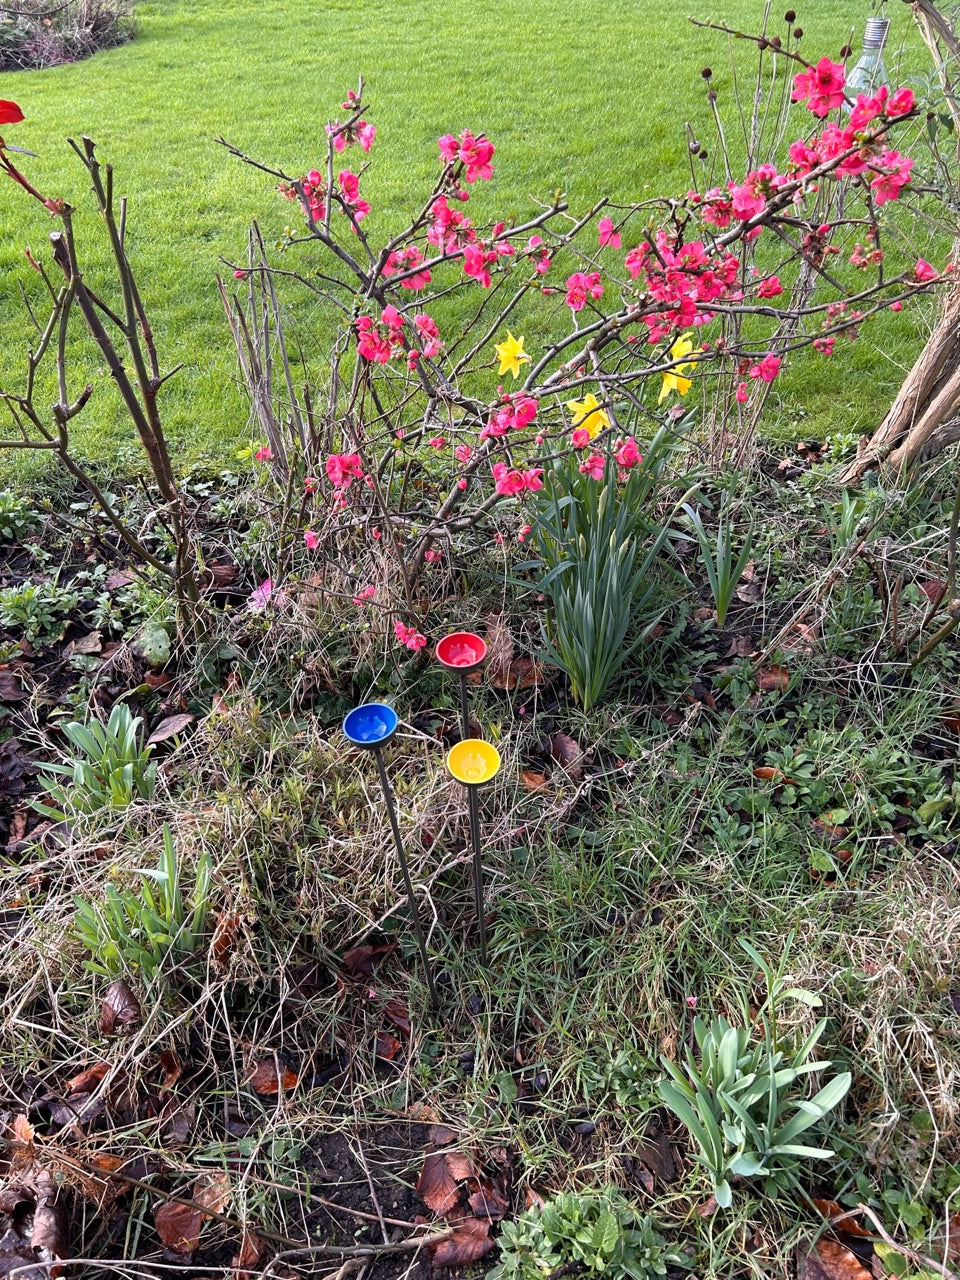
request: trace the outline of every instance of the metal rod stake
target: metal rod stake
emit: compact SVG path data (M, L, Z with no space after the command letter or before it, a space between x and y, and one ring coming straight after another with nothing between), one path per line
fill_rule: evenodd
M380 782L399 859L405 889L428 988L433 1005L438 1005L438 998L428 954L425 936L415 896L396 815L392 791L390 787L380 748L374 748L374 755L376 759Z
M486 926L483 902L483 871L481 853L478 790L477 786L467 785L471 836L473 851L473 881L475 908L479 932L481 965L487 967L487 947Z
M462 737L464 740L470 737L469 726L469 699L467 675L467 671L461 670L459 674L460 676L460 704Z

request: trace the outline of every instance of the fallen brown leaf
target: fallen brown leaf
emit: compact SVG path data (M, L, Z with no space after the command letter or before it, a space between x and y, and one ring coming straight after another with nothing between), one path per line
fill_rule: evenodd
M549 786L548 780L545 775L533 771L525 770L520 773L520 780L525 791L530 792L537 792L547 790Z
M156 1211L155 1222L158 1234L165 1247L178 1254L189 1255L197 1249L203 1224L213 1214L221 1213L229 1200L229 1180L225 1172L215 1172L198 1178L191 1189L190 1196L194 1203L190 1205L173 1201L162 1204Z
M500 1189L488 1180L483 1180L478 1189L468 1199L468 1204L477 1216L484 1217L493 1221L499 1221L506 1216L510 1208L509 1201Z
M63 1093L66 1097L75 1094L92 1092L109 1071L109 1064L105 1062L100 1062L88 1068L67 1080L63 1087Z
M777 664L772 664L759 670L757 675L758 686L761 692L786 691L789 686L790 676L786 668Z
M241 920L240 913L233 911L221 911L217 916L210 948L211 961L216 969L221 970L225 967L233 948Z
M401 1042L391 1033L382 1031L377 1033L375 1044L375 1054L377 1058L387 1061L393 1061L402 1050Z
M471 1265L491 1250L494 1246L494 1242L490 1237L490 1220L473 1217L464 1219L457 1223L453 1236L434 1246L428 1246L432 1254L433 1265L438 1268L449 1267L463 1268Z
M863 1228L854 1218L846 1217L843 1221L836 1225L833 1229L838 1232L854 1237L872 1238L873 1233ZM829 1220L840 1217L847 1212L837 1201L818 1199L814 1199L812 1203L825 1219Z
M460 1152L448 1151L427 1154L415 1189L430 1209L439 1216L446 1216L454 1210L461 1200L460 1182L470 1179L475 1171L471 1160Z
M761 766L753 770L753 775L755 779L766 781L772 781L778 785L785 784L795 785L795 780L790 778L781 770L775 767Z
M235 1280L251 1280L250 1269L256 1266L266 1249L266 1242L252 1229L246 1228L243 1234L239 1251L234 1255L231 1264L236 1273Z
M142 1021L142 1011L139 1001L125 981L121 979L113 981L108 987L103 1000L99 1024L100 1033L108 1036L138 1027Z
M181 1077L183 1068L179 1057L174 1050L165 1050L160 1053L159 1060L161 1069L163 1074L160 1083L160 1088L166 1091L171 1090Z
M384 1003L383 1010L384 1014L394 1027L404 1036L410 1036L412 1028L408 1008L405 1002L398 998L392 998Z
M428 1139L430 1143L439 1147L448 1146L457 1141L458 1134L456 1130L447 1126L435 1123L431 1125L428 1131Z
M100 631L94 631L68 643L63 650L63 658L69 658L75 656L87 656L100 654L102 649L102 637Z
M19 679L16 674L8 670L0 670L0 703L4 702L10 704L25 700L28 696L21 686Z
M815 1243L811 1251L803 1254L802 1247L798 1249L797 1260L797 1280L873 1280L871 1273L859 1260L851 1250L837 1241L824 1237Z
M189 713L181 713L165 717L155 728L147 740L147 745L155 745L165 741L179 734L190 724L194 721L195 717Z
M296 1085L299 1078L298 1074L289 1068L285 1058L281 1055L268 1056L258 1060L249 1079L249 1083L258 1094L265 1095L277 1094L281 1090L292 1090Z
M569 735L562 732L557 732L551 737L550 750L551 757L560 764L571 780L577 781L582 777L584 754L578 742Z

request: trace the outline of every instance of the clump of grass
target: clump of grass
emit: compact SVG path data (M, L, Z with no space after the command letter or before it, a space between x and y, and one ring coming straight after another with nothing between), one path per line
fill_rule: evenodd
M0 9L0 70L42 69L87 57L100 50L113 47L132 38L134 31L132 0L70 0L60 5L52 5L46 0L18 0L18 4Z

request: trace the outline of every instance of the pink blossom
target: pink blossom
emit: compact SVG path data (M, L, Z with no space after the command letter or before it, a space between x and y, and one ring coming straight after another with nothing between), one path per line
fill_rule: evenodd
M491 259L491 255L480 246L475 244L471 244L466 246L463 252L464 256L463 269L465 274L478 280L483 288L489 288L491 283L491 276L486 264ZM495 259L497 255L493 253L492 257Z
M895 300L889 304L889 308L891 311L898 312L903 309L903 304L902 300Z
M520 529L517 536L520 543L524 543L529 535L532 531L532 526L529 524L525 524Z
M771 384L780 370L782 359L771 352L756 364L751 366L748 371L751 378L758 379Z
M234 277L237 279L243 280L248 278L249 272L245 270L239 269L234 270Z
M825 356L831 356L834 352L836 337L835 335L827 335L813 339L813 347L821 354Z
M391 330L399 331L405 323L405 318L394 305L389 304L383 308L381 315L382 322Z
M269 603L273 592L273 587L272 580L268 578L261 583L260 586L253 590L248 598L247 606L249 610L256 612L263 611Z
M518 470L508 468L504 462L498 462L492 465L491 469L495 484L496 492L502 496L512 496L523 492L525 488L524 475Z
M418 650L426 646L427 642L426 637L414 628L406 626L398 620L394 625L395 636L399 642L414 651Z
M902 188L910 181L913 159L893 150L887 150L881 155L879 163L881 167L878 176L871 180L870 186L874 193L875 202L879 206L889 201L898 199Z
M579 471L597 482L604 478L606 464L604 456L599 453L592 453L584 463L580 465Z
M887 104L886 115L891 119L906 115L914 109L914 91L908 87L901 87L892 94Z
M521 394L513 401L514 415L514 421L512 425L516 429L522 429L535 419L538 411L538 402L535 398Z
M749 394L748 383L745 381L740 381L736 389L736 399L738 403L743 404L747 402L749 398Z
M384 276L389 276L419 267L423 260L423 251L416 245L409 245L406 249L390 251L381 271ZM410 290L420 290L431 282L431 273L428 269L418 272L414 270L413 274L407 276L399 281L402 288Z
M460 462L464 464L468 463L472 456L472 450L469 445L461 444L455 447L454 454L455 458Z
M797 74L794 79L792 101L805 101L808 108L813 114L821 118L825 117L831 109L842 106L844 99L845 73L842 64L835 64L827 57L820 59L816 66Z
M352 483L353 479L362 477L363 473L362 464L358 453L350 454L332 454L327 458L325 466L327 475L332 484L337 488L345 489Z
M757 295L761 298L771 298L782 294L783 290L779 277L775 276L771 276L761 281L757 289Z
M263 462L272 460L273 456L271 448L266 445L258 449L254 455L256 461Z
M449 134L438 139L438 144L444 164L451 165L458 160L465 164L464 179L469 185L478 180L489 180L493 175L493 168L490 162L495 152L494 146L482 135L476 136L469 130L464 130L459 139Z
M353 603L358 606L363 606L376 595L376 587L373 585L367 585L359 591L353 599Z
M607 216L600 218L598 225L598 240L601 247L608 246L615 248L621 248L621 237L619 232L615 228L612 219Z
M432 564L440 562L442 558L442 550L431 547L424 552L424 558L427 563Z
M629 436L621 444L616 452L616 460L619 466L628 469L642 462L642 458L640 454L634 436Z
M543 472L542 468L530 468L523 471L523 478L526 491L534 492L539 491L543 486L542 478Z
M580 449L587 447L590 443L591 437L590 433L586 427L579 427L574 430L571 435L571 443L575 448Z
M455 162L458 156L459 146L458 140L452 134L448 134L438 138L438 144L443 160L449 164Z
M588 297L592 299L598 299L603 296L604 291L599 272L584 273L578 271L569 276L566 283L567 287L566 304L574 311L580 311L584 306Z
M888 94L888 88L884 84L873 97L862 94L858 95L850 116L850 126L855 130L862 130L884 111Z
M357 140L364 152L369 153L373 144L376 133L376 127L373 125L361 120L357 124L356 128Z
M940 275L931 264L922 258L918 258L914 270L914 274L917 281L923 283L938 279Z
M315 550L319 543L319 536L314 530L306 530L304 533L304 542L308 550Z

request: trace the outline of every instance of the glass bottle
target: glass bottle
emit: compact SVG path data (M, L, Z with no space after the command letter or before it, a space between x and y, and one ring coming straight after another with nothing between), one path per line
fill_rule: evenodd
M845 90L851 104L855 104L858 94L873 95L881 85L886 84L888 78L883 59L883 51L889 31L890 20L885 18L868 18L866 22L862 54L847 76ZM851 106L844 109L849 112Z

